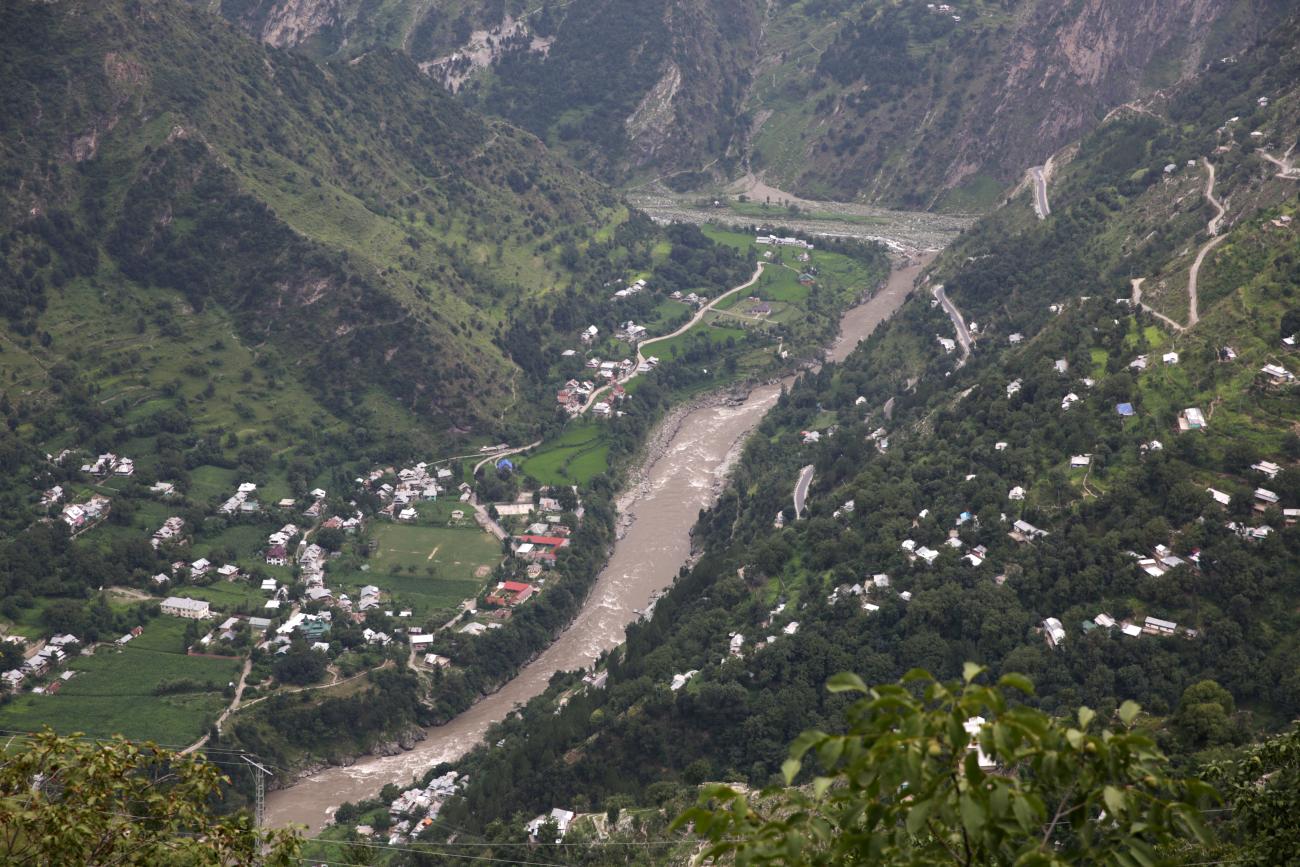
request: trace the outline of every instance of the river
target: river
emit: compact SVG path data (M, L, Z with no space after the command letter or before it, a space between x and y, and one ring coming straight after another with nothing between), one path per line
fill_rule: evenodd
M388 782L403 784L440 762L458 760L482 740L489 726L543 691L554 672L587 667L604 651L621 644L626 628L650 602L654 592L666 589L690 554L690 531L701 509L713 504L744 440L779 396L780 385L756 387L741 405L700 408L682 417L665 448L643 472L642 481L619 501L620 513L632 520L578 616L559 638L499 691L487 697L445 725L428 730L428 737L406 753L387 757L367 757L348 767L331 767L286 789L267 793L266 814L268 825L303 824L314 833L327 823L338 804L373 797ZM894 270L884 290L844 314L839 337L826 355L829 360L839 361L900 307L918 273L935 255L929 253L916 262Z

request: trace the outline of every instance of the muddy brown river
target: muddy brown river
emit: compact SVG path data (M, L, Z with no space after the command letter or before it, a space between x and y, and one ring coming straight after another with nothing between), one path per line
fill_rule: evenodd
M511 710L543 692L554 672L588 667L603 652L623 642L626 627L646 608L655 593L667 588L690 553L690 532L700 509L712 505L746 437L779 396L780 385L756 387L742 405L701 408L685 415L657 459L644 469L641 483L622 496L619 512L632 520L579 614L554 643L507 684L443 726L427 730L427 738L402 755L363 758L350 767L331 767L288 788L267 794L267 822L274 827L300 823L315 832L328 823L339 803L373 797L388 783L404 784L440 762L457 760L478 744L491 724L501 721ZM901 305L919 272L936 254L930 253L911 265L894 270L884 290L843 315L840 336L826 355L838 362Z

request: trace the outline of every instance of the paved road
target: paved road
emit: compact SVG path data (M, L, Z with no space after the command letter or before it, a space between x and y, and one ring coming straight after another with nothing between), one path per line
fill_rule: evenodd
M637 348L636 365L628 375L618 382L625 384L639 375L641 365L645 360L644 349L653 344L671 339L684 333L699 323L714 306L733 294L751 286L759 279L765 266L770 263L760 261L750 279L718 296L705 305L685 324L671 333L642 341ZM578 414L584 414L597 402L599 395L613 387L609 384L594 390Z
M495 461L505 457L527 451L537 447L543 442L540 438L532 443L522 446L495 452L485 457L474 466L471 477L476 476L480 468L485 464L491 461Z
M1029 171L1033 182L1034 202L1034 209L1037 216L1041 221L1050 215L1050 207L1047 194L1047 185L1043 167L1032 167Z
M973 341L969 331L958 309L946 295L943 284L939 284L933 288L932 293L947 313L954 326L959 344L963 354L957 366L962 368L971 354L973 347Z
M796 520L801 517L804 511L808 493L814 474L814 465L808 465L803 468L794 488L793 499Z

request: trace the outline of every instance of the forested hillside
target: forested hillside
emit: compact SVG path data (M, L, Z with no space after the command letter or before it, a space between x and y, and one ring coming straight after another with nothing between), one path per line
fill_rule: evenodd
M1037 220L1025 195L1009 203L941 257L909 303L844 362L800 379L759 427L719 504L703 516L694 536L702 556L608 660L602 688L568 678L490 736L501 742L466 762L475 782L441 814L452 824L500 830L557 804L581 811L667 803L682 788L719 778L759 787L776 780L788 743L809 727L836 730L849 699L821 688L838 671L854 671L873 684L892 681L914 667L957 678L967 660L1026 675L1037 685L1031 704L1062 715L1085 703L1107 719L1127 700L1148 711L1141 724L1186 772L1197 773L1260 737L1289 728L1300 709L1294 598L1300 573L1300 394L1295 383L1300 204L1295 177L1266 157L1291 152L1300 123L1300 55L1293 24L1148 112L1118 116L1060 156L1064 166L1050 188L1052 216ZM940 280L976 337L972 356L943 349L954 325L930 294ZM807 511L797 516L790 496L803 467L814 471ZM1187 291L1190 263L1208 243L1196 302ZM1129 294L1138 279L1164 287L1149 302ZM1205 162L1218 167L1213 195L1227 210L1216 222Z
M1286 13L1286 2L1238 0L1147 5L1120 0L1075 5L1052 0L903 3L874 0L801 0L793 3L585 0L560 4L363 2L353 0L257 0L222 3L222 11L265 41L319 55L355 56L379 45L403 50L474 107L511 119L613 182L663 181L681 192L757 172L774 185L811 199L862 200L904 207L986 210L1034 164L1093 127L1116 105L1164 91L1242 49Z

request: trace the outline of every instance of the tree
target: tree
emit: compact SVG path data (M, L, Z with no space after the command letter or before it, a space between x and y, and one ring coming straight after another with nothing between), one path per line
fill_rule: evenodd
M1231 694L1215 681L1206 679L1190 686L1183 692L1179 706L1172 721L1175 728L1187 743L1197 747L1210 746L1229 742L1233 735L1232 716L1235 712L1235 704Z
M1300 846L1300 824L1294 820L1300 808L1300 728L1294 728L1289 732L1271 738L1247 751L1240 759L1225 765L1214 765L1206 769L1205 777L1217 783L1231 809L1226 828L1226 845L1198 851L1188 861L1219 860L1253 866L1292 863Z
M151 865L287 865L297 862L300 840L290 831L258 832L247 815L216 817L208 813L208 805L230 781L201 757L176 753L150 744L137 745L120 738L98 742L56 735L48 730L31 738L24 748L8 752L0 768L0 863Z
M1158 863L1157 848L1181 836L1207 840L1195 802L1211 797L1212 789L1200 781L1175 779L1166 774L1166 761L1149 738L1130 729L1140 708L1128 701L1119 709L1120 729L1112 732L1097 725L1095 711L1080 707L1076 725L1008 700L1007 690L1033 693L1028 679L1008 674L991 688L974 682L985 669L967 662L963 683L941 683L922 670L912 670L899 683L869 688L854 674L840 674L829 680L829 691L862 695L848 710L849 730L839 736L811 730L797 738L782 769L788 786L800 776L806 758L816 757L826 774L814 776L809 787L767 789L755 803L724 785L705 787L697 805L675 820L676 828L689 823L711 843L703 858L733 854L737 863L964 865L989 864L1044 865Z

